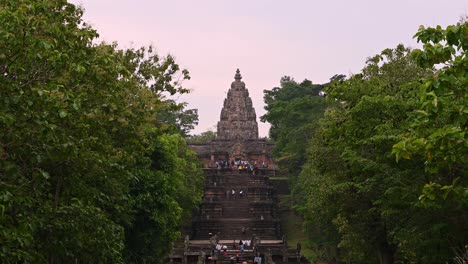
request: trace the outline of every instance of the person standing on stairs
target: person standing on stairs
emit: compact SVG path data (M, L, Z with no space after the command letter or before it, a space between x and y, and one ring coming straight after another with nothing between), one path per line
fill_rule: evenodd
M252 263L256 264L260 264L262 263L262 259L260 255L258 254L260 253L257 253L254 259L254 262Z
M241 251L241 256L243 256L244 248L244 244L242 240L239 241L240 253Z
M300 261L301 253L301 244L298 240L296 247L296 255L298 262Z

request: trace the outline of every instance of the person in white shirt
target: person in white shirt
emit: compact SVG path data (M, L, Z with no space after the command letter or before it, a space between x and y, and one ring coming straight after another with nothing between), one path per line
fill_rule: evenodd
M257 264L261 264L262 260L260 256L256 256L254 259L254 262L252 263Z
M222 247L220 244L217 244L216 247L216 255L219 255L221 251Z

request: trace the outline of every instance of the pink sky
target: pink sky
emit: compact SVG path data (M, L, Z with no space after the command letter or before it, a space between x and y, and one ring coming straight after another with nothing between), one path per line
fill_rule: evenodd
M199 0L195 1L183 0L157 1L153 0L72 0L85 8L84 20L98 30L101 39L108 42L117 41L121 47L138 47L152 44L161 55L172 54L181 66L189 70L192 79L185 82L184 86L193 90L192 94L178 98L189 103L189 108L198 108L200 123L193 133L200 133L216 125L220 115L223 101L234 77L235 70L239 68L251 96L258 117L264 114L263 90L278 86L281 77L287 74L299 82L306 78L315 83L325 83L332 75L356 73L361 70L367 57L374 55L386 48L392 48L401 43L413 47L419 47L412 38L420 25L432 26L453 24L468 13L468 0L395 0L391 1L369 0L330 0L326 1L300 0L285 1L261 0ZM268 124L259 122L259 135L265 137L268 133Z

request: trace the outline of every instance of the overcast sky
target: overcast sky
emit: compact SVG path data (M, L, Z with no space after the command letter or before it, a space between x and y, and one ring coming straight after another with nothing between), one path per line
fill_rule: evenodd
M468 0L394 0L390 1L368 0L292 0L288 1L260 0L239 0L233 1L211 0L72 0L85 9L84 20L97 29L101 39L109 42L116 41L123 48L153 45L161 55L171 54L182 67L189 70L192 79L183 84L194 91L190 94L179 99L189 103L189 108L198 108L200 123L193 133L200 133L216 125L219 119L223 101L234 77L235 70L239 68L251 96L258 117L264 114L263 91L279 85L280 78L286 74L299 82L306 78L315 83L325 83L332 75L357 73L361 70L367 57L374 55L386 48L392 48L401 43L414 48L418 46L412 37L420 25L431 26L439 25L446 26L455 23L468 14ZM260 137L268 135L268 125L259 122Z

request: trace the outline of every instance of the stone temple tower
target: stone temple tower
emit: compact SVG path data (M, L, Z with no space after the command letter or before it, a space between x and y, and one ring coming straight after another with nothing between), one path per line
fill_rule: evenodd
M228 92L221 113L220 120L217 125L217 140L254 140L258 139L258 125L256 119L256 114L251 99L243 81L241 81L242 77L238 68L237 70L234 79Z
M212 168L220 160L242 160L260 164L266 164L271 168L276 166L273 161L271 155L273 143L269 142L264 138L259 138L258 133L258 124L256 120L256 113L254 108L248 91L240 73L239 69L237 69L234 79L228 92L222 108L219 122L217 124L217 137L209 142L203 143L193 143L189 145L191 149L197 153L205 168Z

